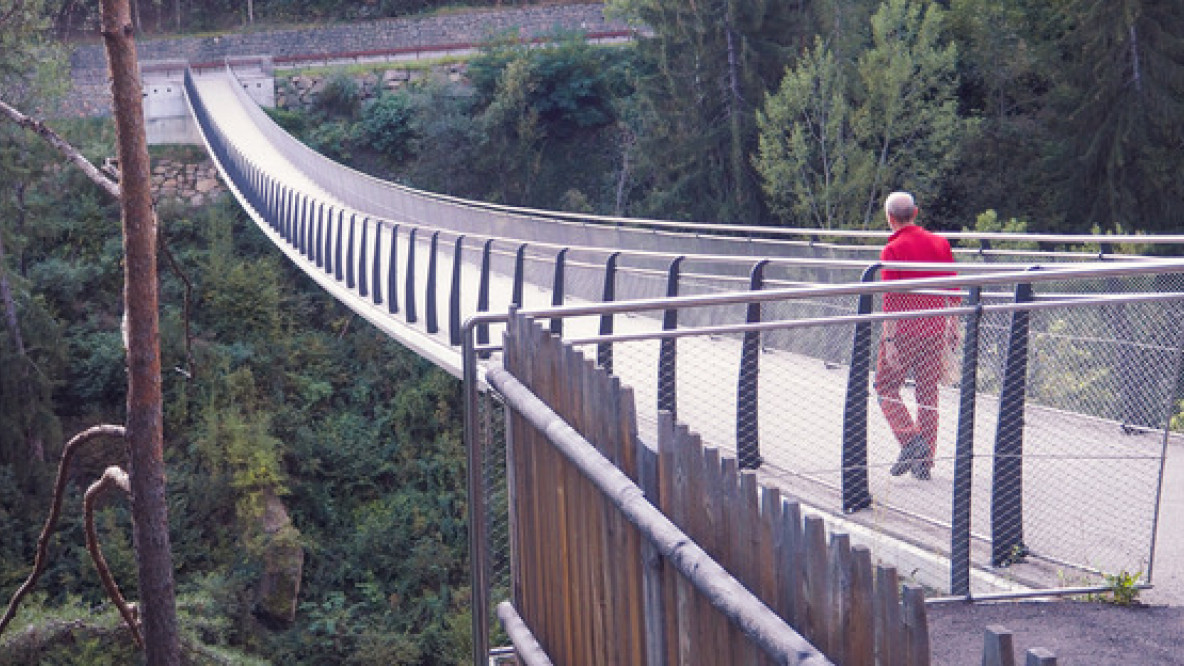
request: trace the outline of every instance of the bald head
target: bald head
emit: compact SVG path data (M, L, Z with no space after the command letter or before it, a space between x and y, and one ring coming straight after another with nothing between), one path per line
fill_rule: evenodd
M885 212L891 225L895 228L895 226L911 224L914 220L918 211L913 196L906 192L898 191L890 194L885 201Z

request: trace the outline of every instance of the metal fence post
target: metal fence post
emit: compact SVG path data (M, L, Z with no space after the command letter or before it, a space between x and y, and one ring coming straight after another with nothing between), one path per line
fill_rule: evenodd
M461 267L463 248L463 243L465 236L462 234L457 236L454 247L450 292L449 319L450 345L457 346L461 345L461 280L462 274Z
M355 272L355 260L356 256L355 251L355 241L357 214L351 212L349 227L348 242L348 246L345 259L346 263L346 281L348 289L354 289L356 285Z
M415 292L416 248L417 227L412 227L408 234L408 249L405 272L406 270L404 298L406 305L405 310L407 323L414 323L418 321ZM390 285L388 290L392 300L392 308L394 308L394 296L397 292L396 283L396 271L392 260L390 272ZM392 237L392 253L397 246L396 239Z
M617 261L620 255L619 251L610 254L606 261L602 297L602 302L609 303L615 301ZM610 374L613 370L613 348L611 342L600 342L597 347L597 363ZM614 318L611 313L601 314L599 325L599 334L603 336L612 335L614 328Z
M340 282L344 279L343 264L344 227L345 213L344 209L339 211L337 222L337 230L335 242L336 244L334 255L334 276L336 280Z
M511 300L511 307L521 307L523 299L524 268L526 243L521 243L516 251Z
M1028 359L1030 312L1016 311L1012 314L1001 391L996 434L992 486L991 522L992 530L992 566L1006 566L1023 559L1029 552L1023 540L1023 435ZM1030 284L1020 284L1016 287L1014 301L1019 304L1031 301L1033 292Z
M465 438L468 467L468 492L469 550L471 566L471 603L472 657L474 666L489 666L489 566L486 518L484 471L484 442L478 431L478 388L477 365L472 328L468 326L463 333L462 356L464 399Z
M359 294L364 297L369 296L368 278L369 268L367 261L368 232L370 221L369 217L363 217L361 224L361 235L359 247L358 268L358 286Z
M981 287L972 287L967 305L975 307L975 311L967 319L963 344L963 355L960 379L959 412L956 441L954 481L952 507L951 554L951 594L970 596L970 540L973 458L980 329L982 315L981 302Z
M438 246L439 230L433 232L430 239L427 274L424 296L425 300L425 307L426 329L429 334L435 334L439 331L437 311L437 280Z
M317 210L315 228L315 232L312 238L312 243L310 248L311 256L317 268L323 267L323 258L322 254L323 244L323 225L325 210L325 204L321 201L317 206Z
M677 416L676 355L676 340L672 338L662 338L660 344L658 370L657 405L658 411L669 411L672 415ZM668 267L666 297L671 298L678 296L679 287L680 269L685 257L680 256L673 259ZM677 328L678 311L672 308L663 312L663 330L669 331Z
M846 391L843 422L842 477L843 510L849 513L871 507L872 501L868 485L868 464L867 441L869 384L871 363L871 340L872 326L870 322L862 322L855 325L852 344L852 352ZM856 314L863 315L871 314L874 303L873 294L859 295ZM877 263L866 268L861 277L861 282L872 282L876 280L881 266Z
M333 262L333 232L332 221L337 213L337 209L330 205L325 216L325 221L324 246L322 250L323 258L323 266L325 273L331 275L334 273Z
M381 245L382 229L383 225L381 220L375 219L375 237L372 267L372 278L371 282L372 286L373 302L376 304L383 304L383 295L381 281ZM397 226L392 229L392 248L397 247ZM396 267L392 260L390 267L390 273L394 273Z
M494 239L487 239L483 245L481 265L477 298L477 313L489 312L491 268L491 249ZM478 345L486 345L489 341L489 326L485 323L479 323L476 332Z
M752 470L760 467L762 460L760 453L758 412L759 400L758 381L759 377L760 333L756 331L745 331L743 338L737 389L736 442L739 468ZM764 271L770 260L764 259L754 265L750 273L750 291L758 291L763 288ZM752 324L761 322L761 304L757 302L747 304L746 323Z
M554 269L552 295L551 305L555 306L562 306L564 301L565 281L565 265L568 248L564 247L556 254ZM549 327L551 333L561 336L563 329L563 320L559 317L551 317Z

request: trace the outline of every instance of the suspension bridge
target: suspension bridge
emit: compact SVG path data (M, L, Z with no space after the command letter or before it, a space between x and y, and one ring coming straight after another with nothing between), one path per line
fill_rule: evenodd
M424 192L369 177L318 155L279 128L253 100L232 68L186 73L186 102L205 145L233 194L270 240L328 293L403 345L464 380L471 414L490 413L488 372L502 378L501 337L518 317L536 321L629 387L637 406L637 437L655 442L662 437L662 414L668 413L769 486L778 489L932 589L954 598L989 598L1103 587L1106 575L1138 571L1143 583L1152 583L1162 493L1168 452L1183 445L1169 427L1180 392L1184 262L1120 251L1124 245L1167 246L1177 254L1184 237L1127 237L954 233L957 277L920 279L892 286L959 296L944 315L962 320L962 353L941 391L937 463L930 481L887 474L898 452L871 390L877 325L895 316L876 312L875 297L891 289L875 278L883 268L909 268L877 261L886 232L796 230L593 217L490 205ZM473 453L470 481L476 605L491 608L498 577L508 577L511 525L492 488L506 483L505 461ZM490 429L471 417L470 448L490 449Z

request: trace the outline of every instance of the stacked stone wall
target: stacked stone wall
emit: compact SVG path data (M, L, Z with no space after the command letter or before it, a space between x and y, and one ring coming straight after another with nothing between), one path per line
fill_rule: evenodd
M206 159L196 163L187 163L169 159L154 159L152 167L152 187L154 198L158 203L177 202L197 207L207 203L228 190L221 180L214 163Z

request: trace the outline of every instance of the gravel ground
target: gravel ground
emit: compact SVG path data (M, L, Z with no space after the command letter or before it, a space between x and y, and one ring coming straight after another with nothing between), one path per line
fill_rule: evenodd
M1044 648L1056 654L1058 666L1177 665L1184 664L1184 606L1146 606L1124 607L1103 603L1055 601L1041 602L974 604L943 604L928 607L933 666L978 666L982 661L985 628L992 625L1001 625L1012 632L1017 665L1025 665L1025 653L1032 648Z

